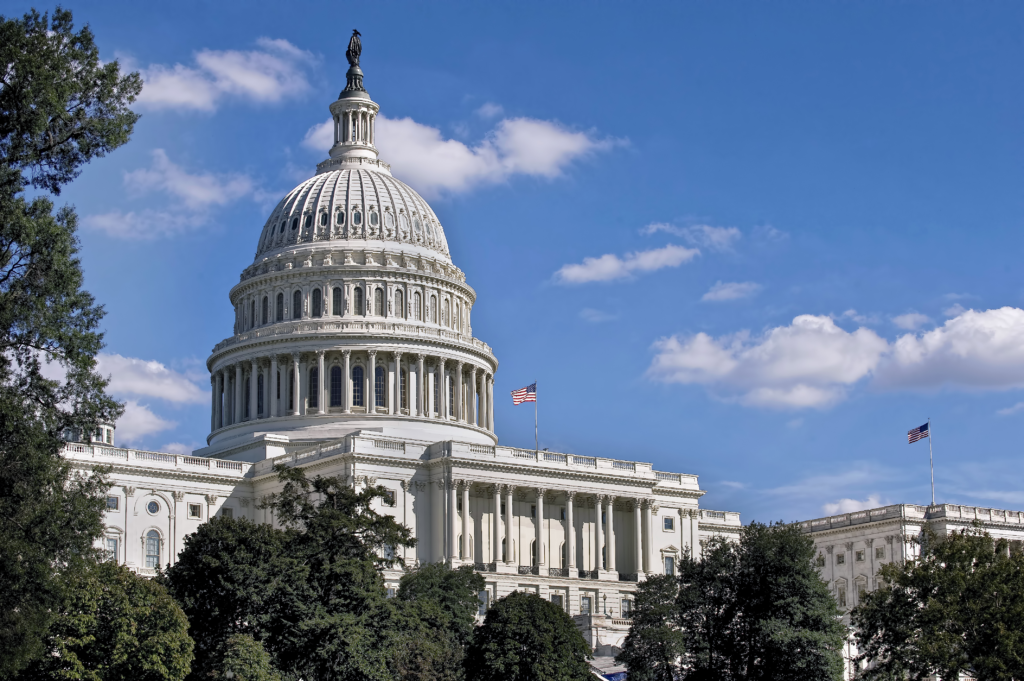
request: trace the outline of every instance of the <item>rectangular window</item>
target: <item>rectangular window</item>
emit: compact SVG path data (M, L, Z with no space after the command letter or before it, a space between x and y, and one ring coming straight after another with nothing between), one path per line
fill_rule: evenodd
M862 600L867 591L865 583L858 583L857 585L858 599Z
M663 527L664 531L674 531L674 518L669 516L663 517Z
M119 508L119 497L115 496L107 496L106 501L106 507L108 511L117 511Z
M845 555L844 553L840 553L836 555L836 563L837 565L841 565L845 564Z
M116 562L119 554L118 549L119 539L107 537L106 540L105 553L106 560Z
M551 594L550 599L553 604L560 608L564 608L563 602L564 602L563 596L560 594Z
M189 503L188 506L188 517L191 519L201 519L202 515L201 510L201 505L197 503Z
M845 586L839 586L837 593L837 600L839 607L845 608L847 605L847 596Z
M632 614L632 601L628 599L622 599L621 604L621 613L623 618L631 618Z
M389 598L394 598L396 595L396 589L393 587L387 587L386 592L386 597Z
M462 499L460 498L458 499L457 500L457 511L461 513L463 509Z
M506 507L504 502L502 502L501 505L501 511L500 511L503 516L506 514Z
M383 498L383 504L386 506L392 507L396 506L396 494L394 490L389 490L384 493Z
M884 559L885 555L885 551L883 547L879 547L875 549L875 558L878 559Z
M585 614L589 615L591 612L591 596L581 596L581 603L580 608L581 614Z
M665 575L672 576L674 575L674 557L670 556L664 556L664 563Z
M478 610L478 614L482 616L486 615L486 612L489 606L489 592L486 590L482 590L478 593L479 605Z
M857 550L855 553L855 560L858 562L863 562L865 559L865 551L863 550Z
M225 518L233 518L233 509L229 508L222 508L220 512L221 516Z
M106 438L105 440L106 444L112 444L112 429L106 429Z

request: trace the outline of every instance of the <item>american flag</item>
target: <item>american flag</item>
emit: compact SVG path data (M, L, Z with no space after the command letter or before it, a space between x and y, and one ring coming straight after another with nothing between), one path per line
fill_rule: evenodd
M528 386L511 392L514 405L518 405L524 402L537 402L536 387L536 382Z
M912 444L913 443L925 438L929 437L929 425L927 423L917 428L911 429L908 433L908 443Z

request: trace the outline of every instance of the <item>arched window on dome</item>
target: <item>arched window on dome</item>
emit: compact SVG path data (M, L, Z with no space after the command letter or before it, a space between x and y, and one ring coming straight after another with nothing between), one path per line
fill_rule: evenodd
M284 298L283 293L278 293L276 299L276 315L275 320L279 322L283 321L284 317Z
M336 225L341 226L345 225L345 212L342 210L338 210L336 213Z
M317 288L312 291L311 316L317 318L322 316L322 293L321 289Z
M342 301L342 289L339 287L334 287L332 294L332 315L339 316L343 314Z
M377 227L379 223L379 218L378 214L375 210L371 210L369 214L369 222L372 227Z
M304 221L304 226L305 228L309 228L312 226L313 222L313 217L311 214L307 214Z
M400 391L399 400L399 409L409 409L407 394L407 373L404 369L399 372Z
M435 296L431 295L429 303L429 308L428 313L430 322L436 324L437 322L437 305Z
M311 409L319 409L319 373L317 367L314 367L309 370L308 397L308 407Z
M330 373L330 407L338 407L342 406L342 392L343 388L342 379L342 369L338 366L332 366Z
M300 319L302 315L302 294L300 290L296 290L293 294L292 307L292 319Z
M353 295L354 308L353 313L356 315L364 315L365 311L363 295L363 289L358 286L354 288Z
M329 219L327 212L322 212L320 215L320 226L325 227L328 225Z
M261 309L261 324L266 325L269 320L269 298L265 295L262 300Z
M352 375L352 406L364 407L364 371L362 366L354 366L351 371Z
M256 324L256 301L252 300L250 304L249 327L251 330Z
M421 295L419 292L415 292L413 298L413 318L417 321L421 321Z
M375 378L375 406L384 408L386 405L386 373L384 367L376 367L374 374Z
M358 227L362 222L362 215L359 209L355 209L353 213L352 218L352 225Z
M244 418L250 418L251 398L251 377L246 377L244 384Z
M447 297L444 301L442 322L444 326L448 327L450 322L450 303Z
M262 417L264 413L264 378L261 372L257 379L257 416Z
M299 221L298 217L294 217L292 221L291 230L293 231L297 229L298 229Z
M286 220L281 223L280 228L280 234L284 234L286 229L287 221L288 220Z
M398 290L395 293L394 302L395 316L399 318L405 318L404 297L402 291Z
M374 290L374 314L380 317L384 317L384 297L383 290L379 287Z

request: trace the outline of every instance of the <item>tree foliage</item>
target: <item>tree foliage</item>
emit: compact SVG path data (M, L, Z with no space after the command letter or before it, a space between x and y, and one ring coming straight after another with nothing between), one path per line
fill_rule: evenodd
M852 614L860 654L858 662L868 662L868 668L859 673L864 679L943 678L958 678L963 674L982 681L1007 681L1024 678L1024 557L1006 543L975 529L939 537L926 530L919 559L883 565L879 573L881 587L866 595Z
M226 639L235 634L250 636L265 648L275 669L312 681L343 679L391 679L390 656L397 634L396 613L386 597L379 567L396 563L397 548L414 544L410 532L391 517L376 513L371 506L386 490L376 487L355 491L339 477L307 478L302 468L277 467L282 490L268 499L266 506L283 528L279 529L245 520L213 519L188 538L176 564L168 569L164 579L192 622L199 645L193 679L219 672Z
M679 565L678 578L654 578L639 587L633 622L619 660L627 665L631 678L658 680L745 681L836 679L841 678L844 632L834 600L815 570L813 542L792 525L753 523L743 529L738 543L717 536L703 543L700 560L684 556Z
M137 117L128 108L142 87L138 74L121 75L116 60L102 65L89 28L74 33L71 13L58 9L51 18L33 11L19 19L0 18L0 244L0 471L0 609L0 677L14 672L42 651L42 635L61 598L60 575L77 572L92 558L91 547L101 528L103 478L77 477L59 454L65 429L91 432L100 422L112 423L121 413L119 405L104 394L106 383L95 371L95 356L103 344L98 327L104 311L83 289L74 211L69 206L56 211L47 197L24 198L27 185L54 193L78 174L83 164L127 142ZM47 361L62 380L50 380L43 371Z
M163 586L114 563L98 563L81 573L69 576L66 600L58 610L45 638L46 654L32 663L21 675L21 679L77 681L181 681L189 672L193 654L193 642L188 633L188 620Z
M515 592L497 600L487 613L484 624L476 629L466 657L466 672L468 681L587 681L593 677L587 661L591 656L590 649L572 620L562 608L531 593Z

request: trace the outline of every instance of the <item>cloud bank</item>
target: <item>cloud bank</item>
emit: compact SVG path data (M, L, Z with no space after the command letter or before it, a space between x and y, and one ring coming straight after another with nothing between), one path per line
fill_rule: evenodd
M691 260L700 255L700 250L670 244L660 248L629 253L621 257L614 254L607 254L596 258L588 257L580 264L566 264L555 273L555 280L567 284L575 284L610 281L630 277L637 273L654 271L665 268L676 267Z

